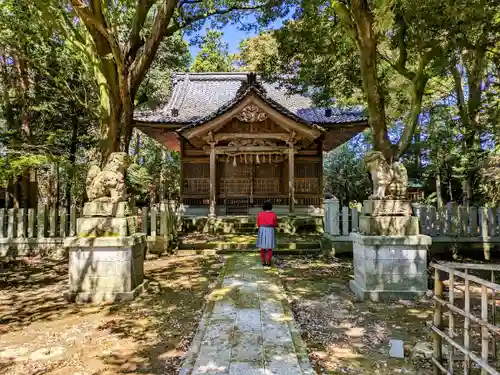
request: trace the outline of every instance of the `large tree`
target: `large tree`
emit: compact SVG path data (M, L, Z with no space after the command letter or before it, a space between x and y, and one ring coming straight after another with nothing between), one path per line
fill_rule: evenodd
M382 151L387 159L392 160L400 157L407 151L414 139L425 97L432 82L437 80L437 87L442 76L448 69L450 60L468 31L472 33L477 24L490 21L491 13L480 12L481 7L471 0L452 1L390 0L377 2L366 0L334 1L305 0L299 1L295 16L275 33L279 46L280 60L271 55L272 61L278 62L273 69L278 73L290 73L285 79L301 90L313 90L314 95L325 102L334 97L338 102L347 104L360 99L364 99L369 117L373 148ZM387 128L395 121L402 121L404 125L397 140L391 142ZM476 14L471 20L457 13L469 7L475 9L462 14Z
M37 9L33 4L10 0L5 0L0 5L0 87L0 122L4 121L4 129L0 133L0 146L4 146L0 162L0 186L9 185L10 196L6 201L11 200L16 205L25 205L37 199L36 182L36 174L48 174L48 179L38 178L40 188L49 185L56 188L45 189L44 197L55 202L59 185L56 180L57 169L56 164L62 168L69 183L67 200L71 191L77 155L92 146L97 126L97 87L88 71L81 64L81 60L69 44L61 42L59 33L37 13Z
M249 71L269 70L271 68L264 66L274 60L269 58L271 55L274 59L279 58L278 49L278 43L271 32L265 32L261 34L247 39L240 42L239 47L239 52L235 56L235 61L240 70Z
M136 95L151 65L162 42L167 38L171 38L183 30L199 30L205 20L210 19L219 26L231 21L240 21L250 12L258 12L259 21L265 22L287 10L286 3L277 0L259 1L225 0L122 0L111 2L106 0L53 0L48 2L39 0L40 8L46 11L49 5L55 5L64 13L60 17L66 21L66 28L75 33L80 43L87 44L88 40L74 25L71 12L75 12L78 18L85 26L92 40L91 56L97 65L100 77L102 110L101 119L101 142L104 156L114 151L126 149L131 139ZM65 5L66 1L71 5L70 13Z
M195 57L191 70L194 72L228 72L233 70L232 63L233 63L233 59L229 52L229 48L228 43L223 41L223 33L215 30L209 30L202 39L199 52Z

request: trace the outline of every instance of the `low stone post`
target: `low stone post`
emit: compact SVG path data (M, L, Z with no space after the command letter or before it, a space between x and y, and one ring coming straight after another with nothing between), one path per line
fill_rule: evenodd
M38 206L37 219L37 235L40 239L41 238L45 237L46 231L47 208L45 204L40 203Z
M5 236L4 232L5 222L5 214L6 210L4 208L0 208L0 238L4 238Z
M17 210L13 208L8 210L8 215L7 234L7 238L12 238L16 237L17 233L17 222L16 218L17 214Z
M327 234L336 236L340 235L340 213L339 200L335 197L325 200L324 204L325 208L325 231Z
M26 209L21 207L18 211L18 215L17 217L18 221L17 226L17 237L20 238L25 238L27 233L26 228L26 218L27 220L26 213Z
M127 155L123 153L113 153L103 171L94 166L90 168L88 180L92 180L87 189L87 194L92 201L85 204L83 210L83 217L77 219L76 236L65 238L64 245L69 251L69 291L66 296L70 300L98 302L113 302L123 300L132 300L145 289L146 284L143 267L146 244L146 234L136 233L138 218L136 212L127 201L124 174L127 164Z
M28 211L28 219L27 224L28 222L27 234L28 238L31 238L35 236L35 211L33 208L29 208Z

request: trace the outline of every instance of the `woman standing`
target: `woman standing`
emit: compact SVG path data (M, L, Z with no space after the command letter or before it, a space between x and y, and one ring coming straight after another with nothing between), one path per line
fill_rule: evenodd
M260 249L261 258L263 266L271 266L272 255L272 251L276 246L276 237L277 215L272 210L272 204L269 200L263 203L263 210L258 214L257 219L258 233L256 246Z

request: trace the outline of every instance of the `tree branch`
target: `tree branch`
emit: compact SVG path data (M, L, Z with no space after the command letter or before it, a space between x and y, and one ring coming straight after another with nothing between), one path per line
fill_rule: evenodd
M412 83L412 98L410 108L410 113L405 127L397 145L396 159L400 158L406 151L410 145L418 123L420 113L421 113L423 97L425 92L425 88L429 79L427 75L422 72Z
M458 62L454 59L453 59L450 70L454 79L456 96L457 98L457 104L462 122L467 130L469 126L468 121L469 117L467 111L467 107L466 105L464 92L462 82L462 78L460 73L457 67Z
M389 64L393 69L406 78L412 82L415 78L415 73L411 71L404 66L400 66L399 62L395 63L391 61L391 59L378 50L377 52L378 56L383 60Z
M354 39L356 38L356 27L354 22L353 21L349 10L345 3L341 1L335 1L332 5L339 17L341 22L343 23L346 29L349 36Z
M186 18L183 23L176 22L169 26L173 17L174 11L180 7L181 2L178 0L165 0L160 6L156 15L151 32L144 45L143 52L136 58L132 64L130 78L130 85L132 94L136 92L146 72L149 68L163 38L191 25L195 22L207 19L216 15L222 15L230 13L234 11L240 10L244 11L260 9L270 4L273 1L271 0L258 6L244 7L232 7L211 12L198 14L199 15Z
M198 21L204 20L217 15L223 15L228 14L234 11L246 11L257 10L269 5L273 1L269 1L258 6L240 7L237 6L206 13L200 14L196 16L192 16L188 17L181 23L177 23L169 26L167 31L167 35L171 35L178 31L183 29L189 26Z
M402 70L406 70L406 65L408 54L407 50L406 37L406 33L407 27L404 18L401 14L397 14L397 22L400 27L399 33L397 34L398 42L399 55L398 60L396 65Z
M90 10L82 0L71 0L73 7L77 13L82 19L86 25L92 26L107 42L112 53L115 59L117 64L121 64L123 61L123 57L119 46L117 41L114 36L108 32L107 28L106 23L100 9L100 3L96 7L96 11L100 12L98 17ZM102 41L98 40L95 40L96 44L98 44ZM99 0L93 2L93 4L99 3ZM96 39L97 37L94 33L93 37ZM100 56L101 58L106 56Z
M125 59L130 62L134 60L136 56L137 52L144 43L144 40L140 36L140 32L143 27L149 11L154 4L154 0L137 0L135 11L135 15L133 23L128 40L125 55Z
M142 53L134 60L131 66L129 80L129 85L132 95L134 95L138 88L146 72L149 68L159 47L163 38L167 35L167 28L171 20L175 10L178 4L178 0L164 0L157 10L157 14L154 20L150 35L145 42Z

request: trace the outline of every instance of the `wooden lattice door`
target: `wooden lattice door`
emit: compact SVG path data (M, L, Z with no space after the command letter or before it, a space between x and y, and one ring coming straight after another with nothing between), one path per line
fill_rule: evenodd
M220 185L220 195L225 198L242 197L247 197L251 195L251 164L239 163L235 165L231 162L225 162L219 164L221 172Z

